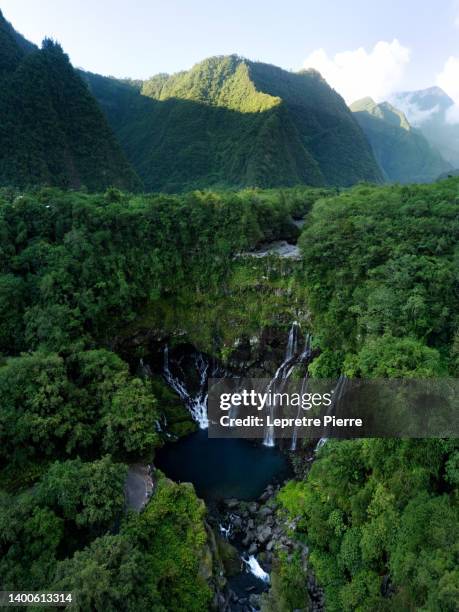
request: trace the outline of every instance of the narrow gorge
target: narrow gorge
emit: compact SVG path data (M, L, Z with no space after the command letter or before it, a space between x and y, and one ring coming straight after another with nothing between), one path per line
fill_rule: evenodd
M277 301L288 300L288 309L264 313L271 320L269 324L247 330L240 328L232 341L231 352L221 345L221 335L214 332L214 336L202 327L198 331L211 342L197 347L193 344L194 332L180 327L180 319L176 330L147 329L141 319L131 336L123 338L122 351L135 367L132 355L142 353L137 368L139 376L165 381L193 422L194 431L180 437L170 431L167 417L157 424L157 430L166 443L156 451L153 463L147 470L154 477L154 470L158 469L177 483L192 482L198 496L206 502L208 528L213 556L213 571L222 575L209 578L215 590L214 605L219 610L231 612L249 612L260 609L263 593L268 602L273 567L277 562L277 554L300 554L302 569L307 575L308 595L313 610L323 610L323 594L308 563L309 548L288 536L296 524L277 510L276 495L283 484L295 477L291 456L297 449L297 431L291 440L276 440L272 428L266 427L263 440L231 439L212 439L207 436L208 421L207 403L209 378L253 376L270 380L267 389L281 391L295 371L306 385L308 363L319 353L312 346L308 313L291 305L295 285L282 286L301 271L301 254L296 244L284 240L266 244L253 251L241 254L235 260L235 275L251 277L251 284L233 286L234 295L226 294L225 299L245 300L249 304L259 290L260 282L265 283L264 292L275 295ZM323 441L311 440L309 444L300 446L299 455L310 464ZM231 312L219 320L219 326L232 329ZM270 415L275 416L276 409L273 405ZM296 224L301 227L304 220L297 220ZM154 495L154 485L147 496Z

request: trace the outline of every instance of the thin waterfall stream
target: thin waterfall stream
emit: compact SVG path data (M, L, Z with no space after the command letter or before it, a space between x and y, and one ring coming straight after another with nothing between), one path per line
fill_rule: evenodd
M289 332L287 345L284 359L271 380L266 390L267 392L272 391L282 393L296 366L308 363L312 356L311 343L311 338L308 333L306 336L303 350L300 352L298 347L299 343L300 325L294 320ZM274 428L270 426L267 426L263 444L268 447L275 447ZM270 407L270 412L271 420L275 417L276 405L272 404ZM292 444L296 448L297 429L295 428ZM304 376L302 384L305 385L308 376Z
M210 365L205 359L202 353L196 351L195 362L195 367L199 377L199 385L197 391L193 392L188 388L185 380L181 380L171 372L169 361L169 346L164 347L164 357L163 376L168 384L180 397L190 412L192 417L198 424L201 429L208 429L207 402L208 395L207 387Z

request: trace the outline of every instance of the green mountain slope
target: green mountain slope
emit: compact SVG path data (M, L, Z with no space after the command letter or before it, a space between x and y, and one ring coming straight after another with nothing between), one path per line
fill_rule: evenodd
M361 180L380 181L381 176L370 147L357 123L342 99L316 72L291 73L269 65L249 61L233 55L210 58L194 66L191 70L170 76L161 74L143 83L120 81L86 73L85 77L94 95L104 110L128 157L149 189L171 191L212 186L252 186L269 187L302 183L313 185L349 185Z
M387 180L393 182L408 183L433 181L442 173L447 171L451 166L436 149L431 146L422 133L411 126L404 114L387 102L377 104L370 98L365 98L353 103L350 107L372 146L376 158Z
M59 45L49 40L45 40L40 50L15 32L0 12L0 184L22 187L39 184L78 188L84 185L91 190L103 189L110 185L131 190L139 188L141 183L127 161L103 114L85 84L75 71Z

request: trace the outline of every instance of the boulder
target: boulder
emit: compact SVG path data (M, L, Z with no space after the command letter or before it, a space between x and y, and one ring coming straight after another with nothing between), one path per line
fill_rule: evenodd
M261 517L265 517L269 516L273 514L273 510L270 506L264 505L266 506L262 506L258 513L259 516Z
M271 496L271 494L267 491L266 491L260 496L259 501L262 503L266 503L264 502L268 501Z
M239 573L241 568L241 561L237 549L228 542L219 537L217 540L217 548L219 557L223 565L225 572L226 576L231 576L235 575Z
M235 529L240 529L242 526L242 521L241 517L237 516L233 516L235 517L232 520L232 524Z
M253 593L249 596L249 603L253 608L258 609L260 608L261 595Z
M271 537L272 535L272 530L270 526L265 525L260 527L259 527L257 531L257 537L258 541L262 544L266 543Z
M255 537L255 533L252 531L248 531L242 541L243 546L245 547L249 546L252 541L253 541Z

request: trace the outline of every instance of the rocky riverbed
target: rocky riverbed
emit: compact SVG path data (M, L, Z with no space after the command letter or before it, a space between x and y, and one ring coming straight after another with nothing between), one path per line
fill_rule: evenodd
M228 580L227 585L228 596L224 605L220 606L220 610L235 612L249 612L260 609L270 585L270 579L263 574L271 575L281 554L285 554L288 562L295 554L300 556L302 569L306 577L308 593L310 600L305 602L304 610L318 612L324 610L324 598L322 589L318 586L309 564L309 550L307 545L294 537L298 520L289 520L279 507L276 497L281 485L269 485L257 500L248 502L232 498L224 500L211 514L210 522L217 533L217 539L224 540L222 560ZM255 583L245 584L240 578L241 572L258 574Z

